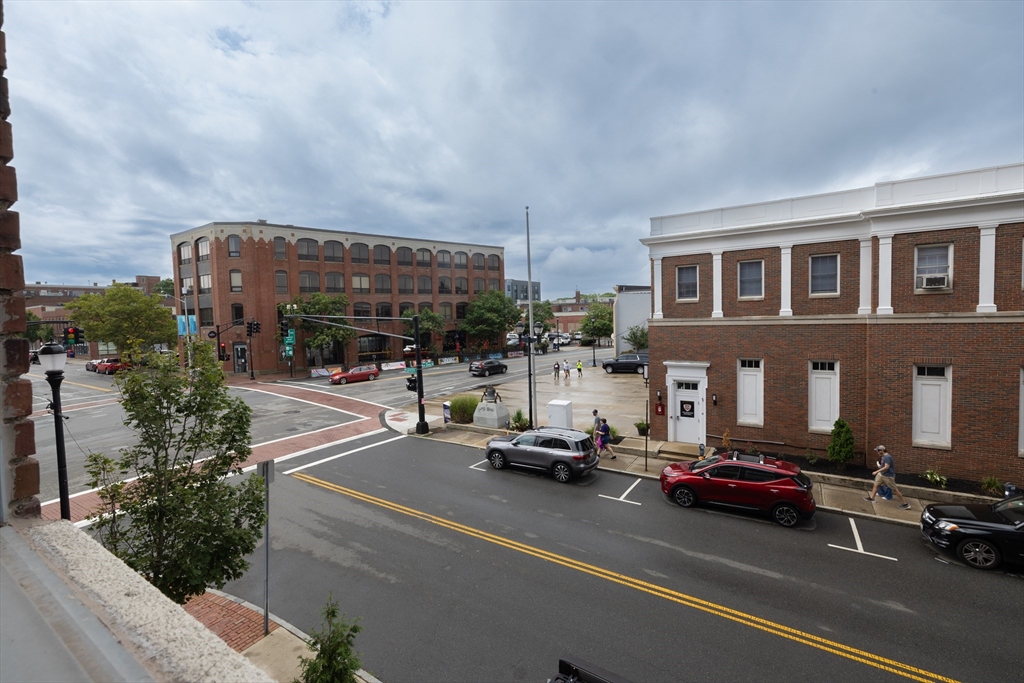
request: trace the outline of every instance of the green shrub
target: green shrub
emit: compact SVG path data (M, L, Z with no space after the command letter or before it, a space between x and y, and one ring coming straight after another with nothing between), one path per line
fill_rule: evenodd
M479 399L474 396L464 395L453 397L450 402L451 418L454 423L463 424L467 424L472 423L475 411L479 403Z
M338 605L329 595L328 603L323 609L324 628L313 630L307 646L314 654L313 658L300 657L301 683L351 683L355 681L355 674L360 667L359 658L352 648L355 637L362 629L357 623L348 624L339 614Z
M923 475L926 480L933 485L937 485L941 488L945 489L948 482L948 477L941 475L937 470L927 470Z
M808 448L805 456L808 464L813 465L817 464L818 458L812 449Z
M751 442L748 442L746 449L746 453L752 455L759 455L760 453L759 449Z
M516 409L512 415L510 421L510 426L512 430L520 432L526 431L529 425L528 418L522 409Z
M981 487L984 492L989 493L993 495L1000 496L1003 494L1003 486L1000 480L994 476L988 476L983 479L981 483Z
M840 418L835 421L831 435L831 439L827 449L828 456L829 460L837 466L840 470L844 469L846 465L854 457L854 436L850 427L846 421Z

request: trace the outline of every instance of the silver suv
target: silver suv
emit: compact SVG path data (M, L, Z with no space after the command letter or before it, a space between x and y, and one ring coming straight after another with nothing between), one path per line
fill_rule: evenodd
M502 469L510 465L547 471L559 482L566 483L587 473L598 466L599 460L593 440L586 432L562 427L541 427L518 435L497 436L489 441L486 448L487 458L494 469Z

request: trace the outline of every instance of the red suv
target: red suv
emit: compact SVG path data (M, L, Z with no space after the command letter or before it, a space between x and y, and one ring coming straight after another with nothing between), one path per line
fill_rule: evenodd
M756 458L757 462L749 462L726 456L715 455L706 459L688 463L672 463L662 471L660 479L663 492L683 507L691 507L699 502L769 513L774 521L785 527L793 527L801 518L810 519L816 510L811 481L796 465L785 461L768 458Z

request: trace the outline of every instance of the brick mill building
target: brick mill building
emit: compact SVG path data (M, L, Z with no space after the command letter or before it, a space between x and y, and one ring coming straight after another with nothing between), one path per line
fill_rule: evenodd
M449 321L443 344L447 349L466 342L455 329L475 295L488 290L504 289L504 251L502 247L457 243L272 224L262 220L252 222L216 222L171 235L176 290L189 292L178 301L179 310L198 315L199 335L205 340L220 327L220 340L232 360L224 366L227 372L248 372L250 359L256 373L288 371L288 362L278 335L278 306L315 292L346 295L349 305L345 314L361 318L352 324L365 329L346 347L335 346L309 355L303 351L303 332L299 329L294 361L296 369L324 365L346 365L403 359L402 347L410 342L376 333L404 334L405 324L375 319L398 317L406 310L431 310ZM262 332L248 341L244 321L259 320Z
M653 436L670 441L718 445L726 429L736 444L754 443L761 450L824 457L834 420L844 418L854 430L858 463L875 444L884 443L896 457L900 473L922 473L928 470L963 479L1024 480L1024 164L876 184L872 187L652 218L650 236L641 241L651 250L654 312L650 324L650 399L664 414L652 416Z

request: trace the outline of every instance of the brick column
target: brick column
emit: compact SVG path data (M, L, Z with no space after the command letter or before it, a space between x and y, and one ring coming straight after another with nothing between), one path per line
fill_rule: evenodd
M9 209L17 200L16 170L9 164L13 157L12 127L8 121L10 111L7 80L3 75L6 70L6 37L0 30L0 393L2 397L2 421L0 427L0 523L12 518L40 517L38 461L30 456L35 454L34 425L29 419L32 409L32 390L30 381L21 377L29 368L29 341L19 336L26 328L23 266L21 256L15 253L21 247L19 215ZM0 0L0 29L3 24L3 6Z

